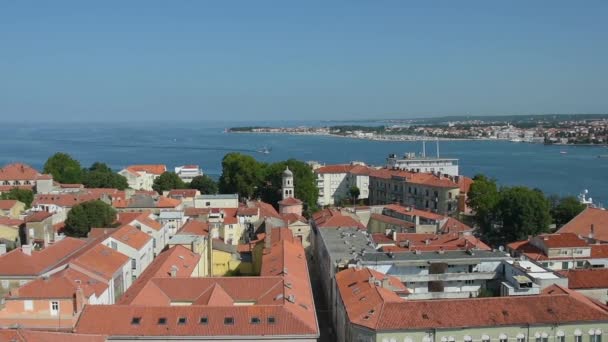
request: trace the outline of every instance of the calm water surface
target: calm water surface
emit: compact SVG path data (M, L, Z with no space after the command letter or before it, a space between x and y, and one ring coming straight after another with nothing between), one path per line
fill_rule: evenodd
M16 161L25 162L41 170L47 157L58 151L67 152L87 166L96 161L103 161L118 170L128 164L145 163L162 163L170 167L191 163L199 164L207 174L218 175L221 171L221 160L226 153L234 151L250 154L259 160L271 162L292 158L303 160L315 160L325 163L342 163L355 160L381 165L389 153L421 152L421 142L383 142L316 136L298 136L267 134L226 134L223 130L236 124L216 123L102 124L64 124L12 126L0 127L0 165ZM584 189L589 189L594 201L608 204L608 158L598 158L598 154L608 156L608 147L547 146L540 144L482 141L447 141L439 143L441 156L459 158L461 173L468 176L483 173L495 178L503 185L523 185L540 188L547 193L562 195L577 194ZM271 154L265 155L255 151L265 146L273 149ZM435 143L427 143L427 152L435 153ZM291 123L272 123L279 126L295 124ZM245 126L254 123L238 123ZM255 123L262 126L269 123Z

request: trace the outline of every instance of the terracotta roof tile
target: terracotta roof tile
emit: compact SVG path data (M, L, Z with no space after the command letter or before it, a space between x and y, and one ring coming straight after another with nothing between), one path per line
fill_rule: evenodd
M603 209L593 208L587 208L565 225L559 229L558 233L572 233L586 237L588 237L591 232L591 227L593 224L594 230L594 238L601 241L608 242L608 211Z
M0 210L9 210L11 209L16 205L18 201L16 200L0 200Z
M176 234L189 234L203 236L207 236L209 233L209 223L196 220L188 220Z
M371 170L370 177L386 179L397 178L401 178L407 181L408 183L425 185L429 186L445 188L461 188L460 179L457 183L454 178L455 177L441 176L430 173L420 173L402 170L381 169L377 170ZM466 186L462 184L462 188L466 190Z
M285 199L284 199L277 203L284 206L297 205L301 205L302 203L302 201L293 197L289 197Z
M132 172L144 172L157 175L161 175L163 173L167 171L167 169L165 165L159 164L149 164L147 165L132 165L127 167L126 169Z
M102 335L88 335L60 332L39 331L35 330L11 329L2 329L0 332L0 341L21 342L106 342L106 336Z
M98 296L107 289L108 284L100 281L81 272L70 268L65 269L56 273L47 278L38 278L25 284L17 289L19 291L11 291L6 298L8 300L29 298L30 299L73 298L76 292L77 288L81 288L86 298L94 294Z
M170 190L167 196L172 198L175 197L191 198L195 197L198 193L198 190L194 189L173 189L175 190Z
M86 245L86 241L67 237L51 245L40 251L33 250L30 255L23 254L21 246L1 256L0 257L0 275L7 276L26 276L38 275L53 268L82 248Z
M349 227L353 227L358 228L363 230L367 228L359 221L355 219L350 216L344 215L337 210L329 209L325 209L314 214L313 215L313 219L317 227L318 228Z
M120 270L126 263L130 261L129 257L101 244L96 244L81 255L75 258L71 263L84 268L106 279L112 279L115 273Z
M0 225L11 226L17 228L26 222L23 220L10 218L10 217L3 216L1 217L0 218Z
M49 205L53 204L62 207L66 207L70 208L78 204L83 203L89 201L97 200L101 198L101 194L91 193L86 191L72 194L37 194L34 199L32 206L43 205Z
M358 175L369 175L373 168L361 165L345 164L338 164L334 165L329 165L318 168L314 172L318 174L333 174L348 173Z
M152 238L151 236L130 225L125 225L113 232L110 236L118 241L120 241L137 250L141 250Z
M575 269L577 270L572 270L561 272L560 273L568 278L568 288L578 290L585 289L608 289L608 269Z
M12 163L14 164L9 164L0 169L0 180L4 181L7 180L28 180L33 181L37 179L41 174L36 170L30 166L25 164L19 163Z
M53 216L51 213L43 211L36 211L38 212L33 212L30 214L25 218L25 222L41 222Z

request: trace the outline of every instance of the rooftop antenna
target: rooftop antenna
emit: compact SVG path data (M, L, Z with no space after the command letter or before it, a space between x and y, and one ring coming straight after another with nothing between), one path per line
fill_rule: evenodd
M439 158L439 140L440 139L436 138L436 144L437 158Z
M425 140L423 139L422 141L423 145L423 149L422 156L425 157L426 157L425 144Z

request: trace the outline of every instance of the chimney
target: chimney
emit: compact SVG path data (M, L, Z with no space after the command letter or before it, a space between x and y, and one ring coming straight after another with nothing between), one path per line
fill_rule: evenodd
M264 241L265 247L266 248L270 248L271 246L272 239L271 238L272 233L271 235L272 227L271 229L268 225L266 228L265 243Z
M590 230L589 239L594 239L594 224L592 223L590 227Z
M82 289L78 283L78 286L74 295L75 303L74 301L75 309L75 313L77 313L81 312L85 304L85 298L84 293Z
M0 255L2 255L6 254L7 250L7 248L6 244L0 244Z
M177 275L178 267L176 265L172 265L170 271L171 277L176 277Z
M397 234L396 230L393 229L392 232L392 239L395 243L397 240Z
M381 281L381 286L384 288L389 289L390 287L389 279L386 275Z
M31 256L32 252L32 245L28 244L21 246L22 252L27 255Z

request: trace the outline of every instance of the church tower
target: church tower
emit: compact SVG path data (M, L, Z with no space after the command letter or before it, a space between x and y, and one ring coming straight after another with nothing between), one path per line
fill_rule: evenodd
M287 167L286 168L282 175L282 199L293 198L294 196L294 191L293 174L291 170Z

